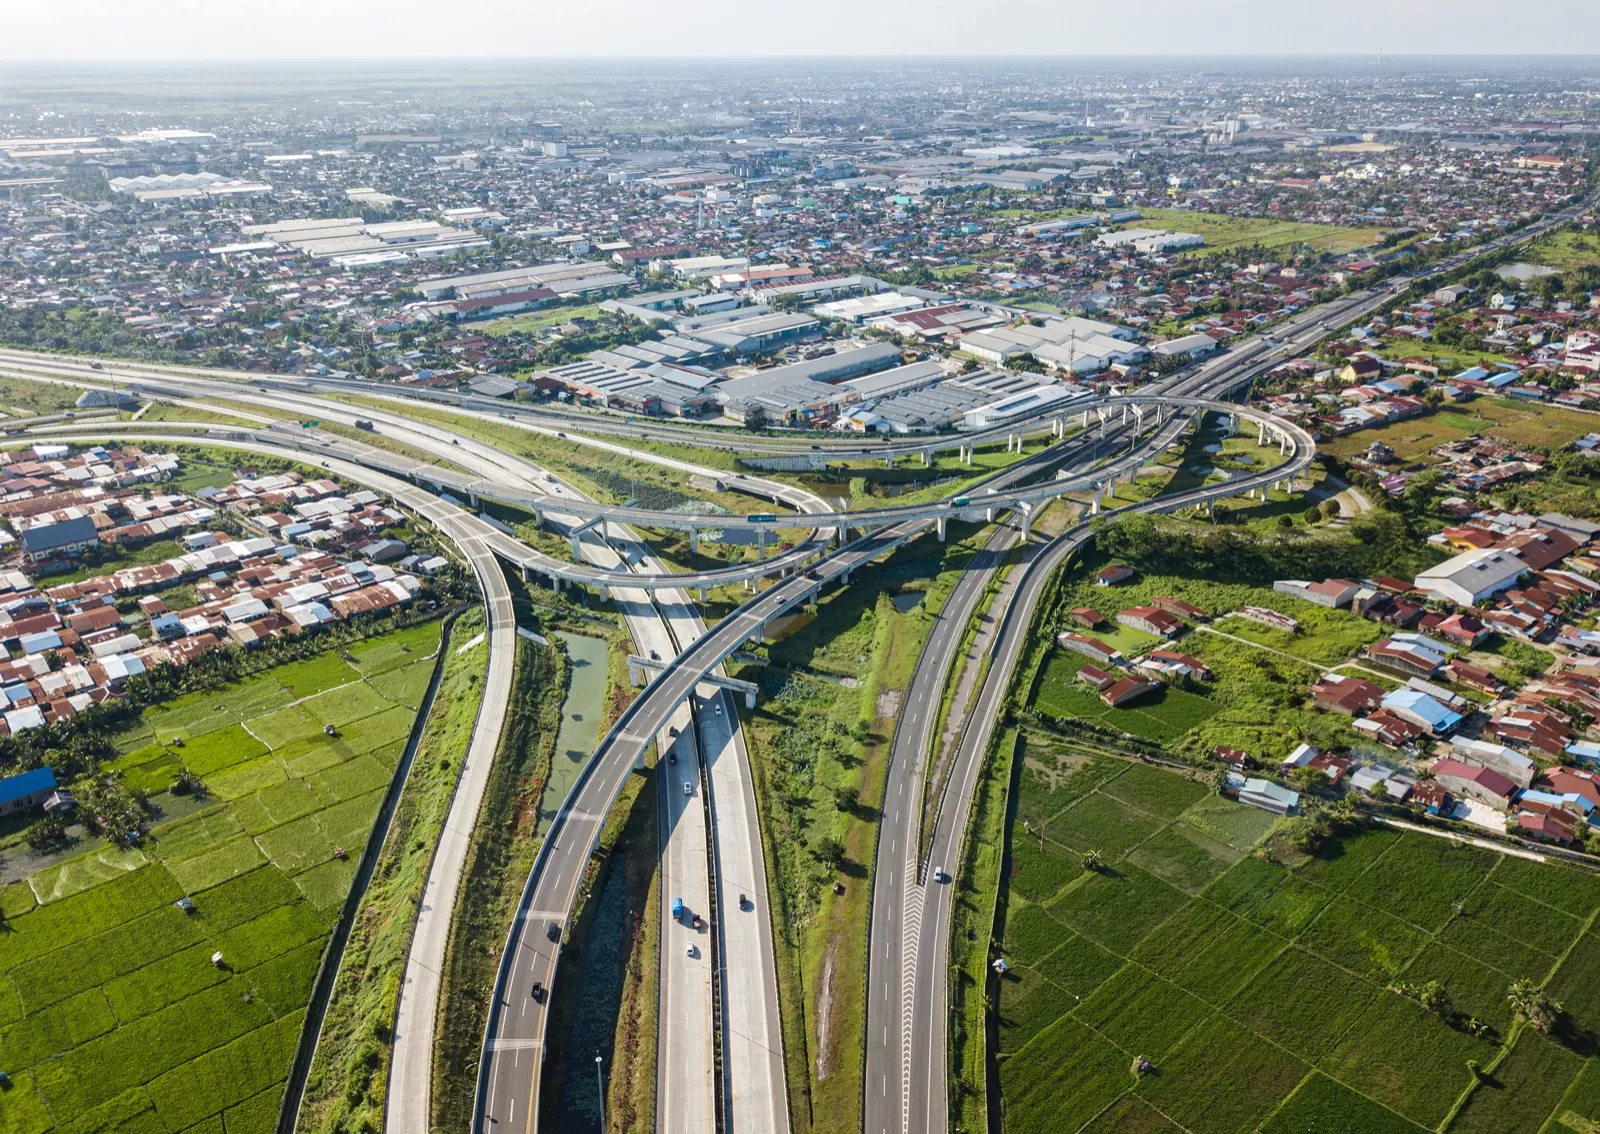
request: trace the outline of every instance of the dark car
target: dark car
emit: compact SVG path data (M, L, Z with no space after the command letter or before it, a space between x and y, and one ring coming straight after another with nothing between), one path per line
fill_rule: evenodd
M537 1003L543 1003L546 997L546 991L541 981L535 981L531 990L531 996Z
M561 927L555 922L550 922L547 929L547 938L552 942L559 942L562 935Z

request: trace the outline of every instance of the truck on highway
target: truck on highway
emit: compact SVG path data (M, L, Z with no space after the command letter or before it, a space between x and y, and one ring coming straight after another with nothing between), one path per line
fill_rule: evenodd
M760 514L748 514L745 519L747 523L758 524L771 524L777 522L777 516L773 513L762 513Z
M954 508L959 508L967 506L970 502L969 496L962 495L953 499L949 503L949 507Z
M355 424L355 428L366 431L374 431L374 425L371 420L363 419L356 419Z
M685 911L684 903L682 897L675 897L672 904L672 916L674 920L681 921Z

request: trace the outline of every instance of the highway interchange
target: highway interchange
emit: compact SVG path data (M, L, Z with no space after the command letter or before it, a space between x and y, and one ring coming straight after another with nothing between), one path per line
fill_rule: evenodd
M788 1129L787 1098L760 830L745 744L730 694L706 682L725 658L774 618L922 532L950 517L993 520L1007 512L1025 540L1034 506L1069 492L1095 490L1158 456L1202 409L1235 413L1274 433L1287 462L1255 477L1152 501L1139 510L1175 510L1292 478L1315 454L1304 431L1219 401L1262 370L1391 301L1422 277L1403 277L1319 308L1123 402L1165 408L1135 416L1095 400L972 436L894 442L726 439L703 428L506 408L459 398L450 412L629 452L641 459L692 467L602 439L640 437L703 448L735 445L747 462L803 467L830 460L905 459L1047 431L1060 437L1067 415L1090 410L1093 426L978 483L961 502L885 509L783 525L816 525L794 553L720 572L675 576L628 527L729 527L728 516L669 517L646 509L597 506L537 466L456 431L407 419L404 396L385 394L394 409L354 408L327 395L352 392L341 382L250 376L193 368L117 364L0 350L0 372L76 385L133 384L144 394L214 410L220 424L152 423L147 427L82 422L36 427L62 439L196 440L320 461L336 474L386 493L435 524L471 565L489 608L490 647L486 695L422 901L397 1022L388 1119L392 1131L427 1130L433 1027L450 918L510 690L515 635L509 595L495 558L558 581L599 587L615 601L637 649L660 655L665 665L602 740L541 845L501 967L480 1076L478 1128L535 1130L548 999L530 995L535 982L553 988L563 935L601 825L626 775L654 744L671 773L661 778L663 903L678 895L708 918L689 955L687 933L664 909L658 1128L669 1131ZM873 886L863 1126L874 1134L942 1130L946 1124L948 941L953 885L933 880L938 869L958 869L973 787L1046 581L1090 536L1082 522L1047 544L1028 546L1009 602L997 599L995 649L939 794L925 810L922 792L932 730L955 652L1013 533L999 530L950 595L923 651L894 736ZM577 530L578 565L546 555L418 485L527 507L558 527ZM347 424L361 418L430 459L426 469L355 441L282 430L269 419L199 400L215 397ZM714 627L704 627L687 590L762 577L776 580ZM799 512L825 513L826 503L784 485L741 476L739 488ZM1595 204L1595 198L1502 240L1507 244L1531 238ZM1431 269L1431 278L1484 253L1480 248ZM719 1029L723 1081L713 1081ZM1025 483L1059 465L1060 478Z

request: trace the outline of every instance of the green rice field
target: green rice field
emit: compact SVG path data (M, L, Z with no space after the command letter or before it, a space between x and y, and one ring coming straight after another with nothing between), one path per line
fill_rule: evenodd
M1600 1067L1595 1058L1600 1020L1600 876L1383 827L1364 829L1294 862L1270 838L1272 816L1222 799L1181 773L1065 748L1047 737L1026 736L999 939L1010 969L1001 980L996 1051L999 1114L1005 1131L1190 1131L1196 1134L1391 1134L1429 1130L1515 1134L1600 1129ZM1514 1021L1506 1002L1507 986L1522 977L1541 983L1567 1012L1549 1036ZM1437 980L1445 1003L1426 1010L1414 992ZM1152 1066L1142 1077L1132 1071L1137 1056ZM1100 856L1100 869L1084 868L1090 849Z
M12 1083L0 1096L0 1134L179 1134L267 1134L275 1128L281 1096L325 943L342 905L431 674L441 628L436 620L351 645L347 659L334 651L285 665L221 690L192 694L146 711L140 723L117 739L123 755L107 768L162 800L181 767L188 766L207 786L199 809L155 826L139 849L119 850L84 842L85 852L0 889L0 1066ZM190 914L174 905L182 897L194 903Z

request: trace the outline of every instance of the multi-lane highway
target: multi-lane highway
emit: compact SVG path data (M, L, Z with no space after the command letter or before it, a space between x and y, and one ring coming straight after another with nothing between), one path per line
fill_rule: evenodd
M1301 352L1329 329L1364 317L1416 283L1512 243L1534 238L1596 202L1574 208L1420 273L1326 305L1119 405L1176 408L1181 416L1125 424L1115 415L1100 429L1110 443L1155 430L1120 458L1082 439L1075 456L1100 467L1041 485L1010 487L1022 473L992 482L982 498L851 514L848 525L869 534L827 555L818 537L800 553L727 572L674 577L619 525L729 527L728 516L670 516L644 509L593 507L488 445L407 419L404 411L342 406L318 393L374 393L366 384L243 375L200 368L93 366L87 360L0 350L6 372L93 384L114 380L176 389L176 397L221 397L266 408L305 406L311 415L352 424L357 413L407 445L469 470L469 478L432 466L396 472L475 498L501 499L580 525L593 519L597 538L578 541L585 564L561 564L385 472L395 455L340 440L251 433L234 441L258 449L319 453L332 470L388 492L435 521L467 554L490 601L503 682L493 680L427 892L417 938L441 957L462 860L479 799L509 685L509 601L482 570L490 551L528 570L605 589L656 629L666 667L609 732L551 827L527 886L501 970L482 1068L478 1120L532 1130L537 1109L546 1004L527 995L534 980L551 987L559 952L547 929L563 927L604 816L629 767L672 720L690 721L687 699L700 706L697 727L680 727L680 756L694 770L664 808L666 869L703 883L716 949L663 968L663 1062L684 1058L685 1076L662 1081L663 1126L699 1130L720 1119L737 1130L780 1129L786 1122L775 991L755 974L770 972L771 934L753 793L728 697L700 684L720 661L772 618L934 523L1013 512L1025 539L1034 505L1134 470L1175 436L1187 411L1222 408L1212 401L1276 361ZM920 861L921 785L932 724L953 653L989 568L979 564L957 588L925 653L894 745L889 792L909 802L885 820L875 882L868 1012L882 1042L869 1035L865 1102L869 1132L943 1130L949 886L928 885L927 863L957 867L973 783L1045 578L1086 535L1081 525L1032 558L1003 617L995 654L936 808L928 855ZM982 434L883 442L758 438L701 428L506 407L467 398L454 412L498 417L539 433L589 432L737 451L749 462L801 467L831 460L909 458L1060 428L1062 413L1120 414L1115 401L1057 407ZM722 1052L728 1075L721 1117L696 1102L707 1029L669 1022L709 1020L701 1005L717 979L725 995ZM708 631L699 625L681 588L794 571ZM1311 458L1309 439L1283 423L1238 410L1274 433L1290 463L1246 481L1196 491L1141 507L1165 510L1280 480ZM432 1021L416 1017L406 1029L430 1040L397 1053L390 1102L415 1112L413 1129L425 1128L427 1099L406 1096L404 1083L427 1082ZM406 999L423 1004L438 972L408 971ZM386 390L379 397L395 404L408 399ZM706 842L706 799L714 809Z

